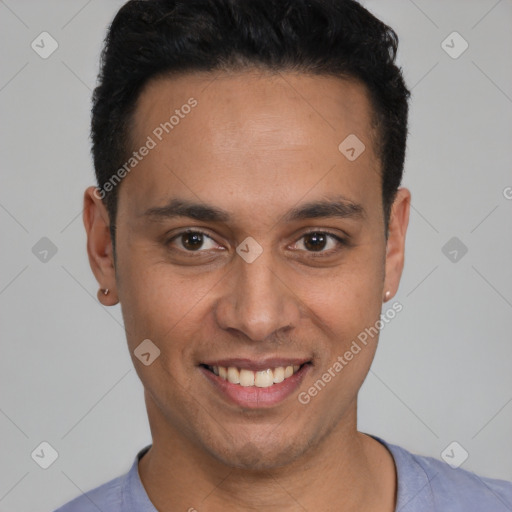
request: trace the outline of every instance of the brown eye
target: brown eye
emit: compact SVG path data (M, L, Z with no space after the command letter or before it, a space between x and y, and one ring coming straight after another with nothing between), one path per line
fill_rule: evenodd
M200 249L204 242L202 233L195 232L186 233L182 235L181 234L182 246L188 250L195 250Z
M326 256L336 252L342 245L346 245L344 239L332 233L320 231L310 231L312 232L305 233L295 245L295 249L303 250L316 256L315 252L320 256L326 255Z
M324 249L327 242L327 236L323 233L319 233L313 232L308 234L304 236L305 241L304 245L308 250L313 251L320 251Z
M204 252L217 247L212 238L202 231L194 230L188 230L177 234L170 239L167 243L169 245L177 245L179 250L186 252Z

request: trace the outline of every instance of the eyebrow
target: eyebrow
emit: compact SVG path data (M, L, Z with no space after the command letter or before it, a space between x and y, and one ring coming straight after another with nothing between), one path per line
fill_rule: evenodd
M286 222L317 218L344 218L361 219L365 217L366 213L364 207L360 204L354 202L342 197L333 199L321 200L308 202L293 208L286 213L282 218ZM176 218L177 217L187 217L200 221L209 222L228 223L232 218L229 212L209 204L192 202L187 200L174 198L167 205L149 208L141 216L145 217L153 221Z

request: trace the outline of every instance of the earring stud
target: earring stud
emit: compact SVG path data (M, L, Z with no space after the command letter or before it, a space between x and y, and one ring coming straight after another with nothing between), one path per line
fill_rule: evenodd
M389 298L391 294L391 293L389 290L385 292L385 301L389 300Z
M108 287L107 289L101 290L102 291L104 295L108 295L109 291Z

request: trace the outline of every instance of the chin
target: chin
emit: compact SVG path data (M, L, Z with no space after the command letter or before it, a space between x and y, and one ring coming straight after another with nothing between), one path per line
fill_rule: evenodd
M251 471L265 471L279 468L288 465L302 455L304 450L296 443L291 443L289 438L285 441L283 440L280 444L270 443L268 439L264 439L246 442L242 444L237 448L232 445L228 447L220 454L217 450L213 455L226 466Z

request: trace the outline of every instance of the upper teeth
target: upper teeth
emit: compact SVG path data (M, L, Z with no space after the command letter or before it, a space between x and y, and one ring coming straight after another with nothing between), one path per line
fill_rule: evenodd
M291 365L284 367L271 368L260 371L255 371L233 367L214 366L210 367L215 374L233 384L238 384L245 387L253 386L260 387L269 387L275 383L279 383L291 376L300 369L300 365Z

